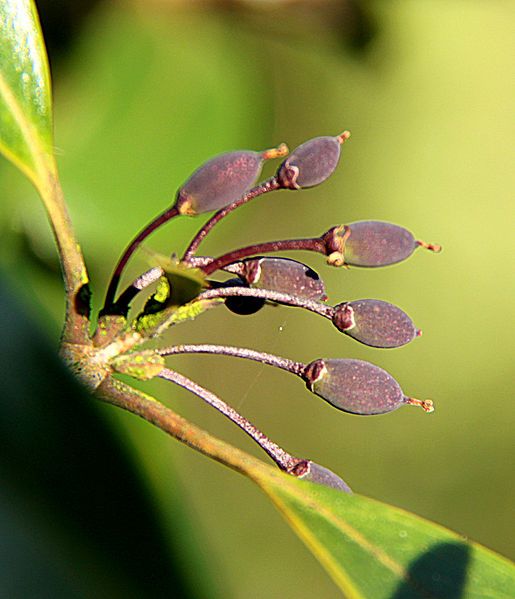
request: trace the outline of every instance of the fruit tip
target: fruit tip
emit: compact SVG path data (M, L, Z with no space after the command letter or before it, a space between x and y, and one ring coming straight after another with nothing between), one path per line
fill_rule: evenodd
M425 242L421 240L417 240L416 243L420 246L426 249L435 253L440 253L442 250L442 246L438 244L434 244Z
M262 159L266 160L278 158L286 156L289 152L289 149L286 143L280 143L278 147L268 149L262 152Z
M351 135L350 131L346 130L345 130L336 137L339 143L342 144L346 142L351 136Z
M430 413L434 411L434 404L432 400L421 400L414 398L410 397L406 397L405 399L407 404L411 405L415 405L421 407L426 413Z

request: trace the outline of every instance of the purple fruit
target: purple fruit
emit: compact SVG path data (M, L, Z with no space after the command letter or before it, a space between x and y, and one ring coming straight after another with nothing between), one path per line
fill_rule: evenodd
M306 299L323 300L327 298L324 285L318 274L309 267L302 263L291 259L259 257L245 260L241 263L243 268L242 274L251 287L266 289L292 294Z
M396 306L385 301L372 299L364 299L338 304L334 309L332 320L336 327L341 331L366 345L379 348L393 348L403 346L411 341L420 334L407 314Z
M282 144L278 147L262 152L257 152L245 150L231 152L222 154L211 159L196 170L178 191L175 206L181 214L194 215L223 208L237 200L253 185L260 173L264 160L285 156L288 150L286 145Z
M326 136L318 137L310 140L297 147L280 166L276 176L283 188L296 189L313 187L325 181L334 171L339 162L341 146L351 135L346 131L337 137Z
M296 467L292 474L301 480L305 480L344 492L352 495L352 491L348 485L338 476L330 470L310 460L306 460L297 466Z
M344 259L346 264L365 267L378 267L396 263L408 258L417 247L417 243L412 234L404 228L390 223L378 221L361 221L347 225L346 230L348 236L345 241L344 248Z
M309 389L337 408L346 412L363 415L370 415L386 413L394 410L405 404L419 405L427 412L433 411L433 403L429 400L423 401L407 397L403 393L399 385L392 376L379 367L364 361L353 359L319 359L307 365L304 372L304 378Z

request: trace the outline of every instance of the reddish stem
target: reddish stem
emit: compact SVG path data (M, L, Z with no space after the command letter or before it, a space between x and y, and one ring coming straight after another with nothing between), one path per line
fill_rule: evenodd
M181 261L188 262L195 253L201 243L214 226L230 213L240 206L261 195L279 189L280 185L275 177L272 177L248 191L248 192L239 199L231 204L215 213L203 226L194 237L185 251Z
M197 299L202 300L231 297L250 297L261 298L273 302L306 309L324 317L332 320L334 312L334 308L320 302L285 293L270 290L231 286L232 287L226 287L208 290L200 294Z
M237 357L255 361L282 369L295 375L302 376L307 365L300 362L296 362L292 360L264 352L261 352L250 349L231 346L208 344L185 344L160 349L156 352L163 356L182 354L202 353Z
M112 275L106 294L104 305L101 313L108 314L114 303L116 291L122 272L133 253L146 238L159 227L173 218L179 215L177 208L171 207L151 221L132 241L125 250L118 262Z
M196 383L190 379L170 369L165 368L160 372L159 377L181 386L199 397L233 422L251 437L272 459L283 471L289 472L293 472L296 466L306 461L295 457L288 453L270 439L254 425L216 395Z
M324 242L321 238L307 238L305 239L281 240L250 245L227 253L211 261L208 265L201 268L206 275L209 275L216 271L224 268L228 265L241 260L247 257L271 252L297 250L303 250L317 252L326 255L326 246Z

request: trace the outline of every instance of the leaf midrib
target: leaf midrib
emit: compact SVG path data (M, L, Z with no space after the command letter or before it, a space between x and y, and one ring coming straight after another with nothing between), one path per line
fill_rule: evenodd
M422 593L425 599L430 599L434 596L423 587L421 583L414 581L404 566L392 558L378 546L371 542L360 532L347 522L337 516L322 504L318 503L298 489L289 486L288 491L294 498L310 508L315 508L318 514L322 516L338 530L362 549L368 553L417 592ZM280 510L298 531L299 535L309 544L317 547L320 552L320 556L324 555L324 560L338 585L347 593L351 592L356 597L363 597L348 577L342 574L345 570L336 562L331 552L312 534L310 529L294 511L290 509L282 498L269 489L265 489Z
M51 171L50 164L43 164L47 155L43 147L43 142L33 126L26 118L23 110L2 73L0 71L0 96L2 96L20 130L27 145L36 169L32 169L25 163L8 147L0 139L0 146L2 150L32 181L37 187L40 182L37 175L43 176L45 172Z

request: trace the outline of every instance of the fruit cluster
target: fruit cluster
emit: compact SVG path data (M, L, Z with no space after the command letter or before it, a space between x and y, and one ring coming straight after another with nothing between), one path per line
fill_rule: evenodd
M378 348L397 348L410 342L421 333L406 313L395 305L376 299L361 299L328 305L323 280L308 266L293 259L266 256L274 252L298 250L310 251L325 255L329 266L381 267L405 260L419 247L439 252L440 246L419 241L405 228L382 221L361 221L333 227L318 237L266 242L232 250L218 257L198 256L197 251L202 241L215 225L237 208L255 198L279 190L297 190L312 187L325 181L338 166L342 145L351 135L346 131L339 135L318 137L305 142L288 155L288 148L284 145L261 152L236 151L216 156L197 169L178 191L174 203L142 230L129 245L117 264L109 285L101 318L113 317L126 319L133 299L153 283L158 283L141 313L132 321L131 328L146 334L145 340L160 333L165 328L219 304L240 315L254 314L270 303L292 306L311 311L331 321L337 330L366 345ZM408 404L420 406L430 413L434 404L406 396L392 376L378 366L356 359L318 359L306 364L249 349L219 345L197 344L168 347L155 351L158 358L184 353L207 353L240 357L275 366L298 376L304 381L308 389L340 410L359 415L383 414ZM183 215L192 216L216 211L197 233L180 259L166 259L139 277L116 298L116 292L124 267L136 249L155 229L171 219ZM260 444L281 469L293 475L349 492L349 488L337 475L313 462L290 455L219 398L182 375L158 363L154 374L189 389L232 420ZM256 185L264 160L284 158L274 176Z

